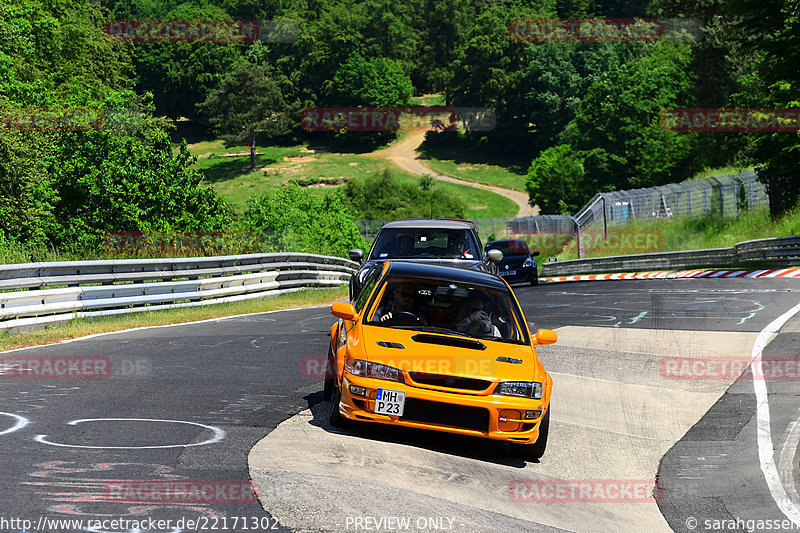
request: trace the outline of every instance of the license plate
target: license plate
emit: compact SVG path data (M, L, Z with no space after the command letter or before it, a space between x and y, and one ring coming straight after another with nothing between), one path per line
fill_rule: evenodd
M385 389L377 389L374 413L395 416L402 416L404 411L405 396L405 392Z
M500 276L511 276L516 275L516 271L514 270L509 270L507 271L499 271Z

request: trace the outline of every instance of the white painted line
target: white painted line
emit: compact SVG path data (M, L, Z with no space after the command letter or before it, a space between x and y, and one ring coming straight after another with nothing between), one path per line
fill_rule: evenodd
M34 440L41 443L61 447L92 449L157 449L190 447L211 444L221 441L226 435L225 431L216 427L189 421L157 419L137 418L93 418L70 421L67 425L75 425L85 422L108 421L133 421L156 422L184 424L197 426L213 431L214 435L210 438L202 442L190 444L161 445L145 446L104 446L74 445L51 442L46 440L47 435L37 435Z
M790 500L779 476L775 462L773 444L770 427L770 416L766 381L762 379L753 379L753 384L756 397L757 411L757 435L760 466L772 496L781 511L796 525L800 528L800 502ZM785 323L800 311L800 303L769 323L759 334L753 347L751 362L751 366L761 365L762 352L772 334L777 333Z
M4 412L0 412L0 415L10 416L16 420L15 424L11 427L7 429L0 432L0 435L8 434L16 431L21 429L29 424L29 420L19 415Z

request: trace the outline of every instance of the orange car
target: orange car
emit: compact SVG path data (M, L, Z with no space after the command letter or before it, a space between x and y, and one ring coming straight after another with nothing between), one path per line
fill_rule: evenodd
M343 426L349 420L428 429L510 442L515 453L527 460L538 460L544 453L548 434L552 378L544 369L535 352L534 345L555 343L557 336L554 331L541 329L532 337L515 296L505 281L492 274L437 265L388 261L375 266L365 278L363 289L352 303L334 302L331 313L340 319L332 327L325 392L330 401L329 422L335 426Z

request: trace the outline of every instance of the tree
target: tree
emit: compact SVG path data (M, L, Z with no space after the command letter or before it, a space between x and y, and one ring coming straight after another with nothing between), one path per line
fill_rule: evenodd
M218 89L210 93L206 99L199 107L208 116L213 130L220 135L229 147L245 140L249 142L251 159L251 171L258 170L256 155L256 135L274 136L284 133L289 126L288 107L282 95L279 84L273 77L269 68L242 60L234 70L223 79Z
M770 0L766 3L749 0L731 0L731 10L742 18L737 25L736 37L754 48L758 55L754 74L743 79L743 92L737 96L737 102L752 107L775 108L800 108L800 72L797 68L800 62L800 6L790 0ZM800 199L800 170L797 163L800 158L800 133L794 132L748 134L749 144L747 153L756 165L756 172L760 180L766 184L772 217L776 217L795 207Z
M184 117L197 119L197 104L203 101L209 91L213 89L241 58L242 45L234 43L177 42L173 43L145 43L136 43L135 60L138 90L153 92L157 112L173 118ZM232 18L225 10L215 5L186 2L178 5L163 15L164 19L197 20L224 20ZM159 18L159 16L144 12L138 18ZM143 4L149 8L151 4Z
M661 110L684 106L690 99L692 88L686 69L689 58L689 46L677 43L659 43L648 56L629 62L619 68L605 73L593 82L582 99L575 116L562 135L562 140L571 145L583 160L586 174L592 181L593 190L587 193L586 200L599 191L659 185L684 179L703 168L703 153L699 150L698 133L673 132L662 129L659 119Z
M539 206L542 214L571 214L579 210L585 202L588 191L585 184L583 162L572 150L571 145L559 145L545 150L531 163L526 180L526 188L530 197L530 204Z
M339 106L391 107L408 105L413 89L409 79L400 68L390 60L381 57L366 59L359 54L352 54L345 63L340 66L329 85L330 103Z

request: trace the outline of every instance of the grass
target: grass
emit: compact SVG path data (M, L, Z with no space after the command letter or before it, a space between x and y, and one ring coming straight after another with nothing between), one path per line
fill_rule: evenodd
M182 323L242 314L255 313L291 308L329 305L334 301L347 299L348 293L346 286L336 288L309 290L238 302L214 304L206 306L136 313L113 317L103 317L95 319L77 319L66 325L50 327L44 330L14 334L0 334L0 350L7 350L53 343L97 333L117 331L133 328Z
M659 235L660 249L648 251L678 251L730 247L737 243L749 240L795 235L800 235L800 206L776 220L772 220L767 208L755 209L740 215L738 218L714 216L701 218L673 217L666 219L634 221L626 225L623 231L649 233ZM559 261L577 259L576 241L572 240L557 257ZM586 252L583 257L597 257L619 255L618 249Z
M698 173L688 180L693 180L726 175L737 174L748 171L752 171L755 167L751 166L747 167L727 166L726 167L708 168Z
M451 159L444 160L432 158L425 160L425 165L442 174L463 180L525 192L525 186L526 174L520 174L500 165L473 162L467 163Z
M429 94L416 97L412 97L409 103L413 106L445 106L445 98L443 94Z
M420 147L421 158L425 160L425 164L440 173L460 179L525 192L525 181L530 160L526 158L516 160L504 159L486 153L481 147L470 145L462 135L443 138L429 137Z
M258 147L258 163L264 170L250 172L249 149L245 146L223 147L222 140L194 143L189 150L196 156L205 156L196 163L196 168L205 174L204 184L215 188L220 195L232 203L239 212L243 211L250 197L282 186L290 181L321 182L329 181L339 185L349 179L375 174L388 167L400 181L416 181L420 177L401 170L385 158L367 157L363 154L319 150L319 153L311 153L302 145L271 147ZM466 217L475 218L515 216L517 205L512 201L489 191L480 190L469 186L439 182L436 186L462 199L467 206ZM226 157L224 153L249 152L240 156ZM316 185L321 194L330 187ZM400 140L410 132L399 132ZM435 213L439 216L451 216L447 213Z

